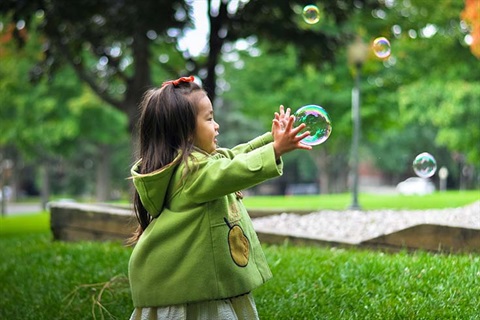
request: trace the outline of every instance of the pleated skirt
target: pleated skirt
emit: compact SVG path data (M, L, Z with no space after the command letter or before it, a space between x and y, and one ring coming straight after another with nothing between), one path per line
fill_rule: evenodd
M255 320L259 319L255 303L252 294L250 293L238 297L221 300L217 300L183 304L164 307L135 308L129 320Z

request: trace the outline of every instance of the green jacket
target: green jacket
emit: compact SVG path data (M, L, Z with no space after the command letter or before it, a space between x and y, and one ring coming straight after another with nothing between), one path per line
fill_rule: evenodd
M187 178L182 179L182 173L185 168L183 163L175 161L160 170L147 174L139 174L137 171L140 161L133 166L131 172L134 184L146 209L154 218L141 236L132 253L129 264L129 274L133 303L135 307L154 307L209 300L229 298L249 292L267 281L272 275L248 214L241 200L234 193L282 174L283 163L275 160L271 134L267 133L246 143L229 150L219 148L216 153L209 155L198 150L192 153L196 160L190 163L191 172Z

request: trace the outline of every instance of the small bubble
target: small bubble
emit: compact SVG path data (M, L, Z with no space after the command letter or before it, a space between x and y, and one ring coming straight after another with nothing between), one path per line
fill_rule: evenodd
M373 43L372 47L375 54L378 58L385 59L389 57L391 53L391 48L389 40L384 37L377 37L373 42Z
M308 5L304 7L303 12L303 17L305 22L309 24L313 24L317 23L320 19L320 12L317 6L313 5Z
M422 178L428 178L434 175L436 171L437 167L436 161L434 157L430 154L426 152L423 152L416 157L413 162L413 169L414 171L417 175L418 176Z

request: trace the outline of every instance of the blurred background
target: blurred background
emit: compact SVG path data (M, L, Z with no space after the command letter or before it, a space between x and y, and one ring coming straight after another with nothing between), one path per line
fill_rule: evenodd
M0 171L2 198L14 201L36 197L45 204L53 198L71 198L89 201L128 201L130 197L129 169L135 158L135 129L138 116L138 104L147 89L169 79L192 75L204 86L214 104L216 121L220 124L219 146L230 147L270 130L273 114L281 103L294 111L307 104L321 105L331 117L333 130L329 139L309 152L297 151L285 156L284 176L248 191L253 194L316 194L358 192L398 192L397 184L415 175L411 163L418 154L427 152L434 156L438 170L429 180L428 189L480 189L480 0L335 0L324 1L196 0L186 1L80 0L76 1L44 0L1 0L0 5ZM379 36L390 41L389 55L380 58L372 49L372 43ZM318 10L315 22L304 19L303 8L313 4Z

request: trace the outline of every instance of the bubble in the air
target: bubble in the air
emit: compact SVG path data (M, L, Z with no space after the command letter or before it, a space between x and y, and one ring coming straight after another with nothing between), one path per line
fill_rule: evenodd
M332 130L331 121L329 116L325 109L320 106L316 105L307 105L298 109L294 114L295 118L294 127L298 127L300 124L305 123L306 127L298 134L300 134L306 131L310 131L310 135L303 139L302 143L313 146L318 145L326 141L330 135Z
M372 48L376 56L382 59L385 59L389 57L391 53L391 48L390 43L388 39L384 37L377 37L373 42Z
M303 17L305 22L309 24L313 24L317 23L320 19L320 11L317 6L313 5L308 5L303 8Z
M416 157L413 162L413 169L414 171L417 175L418 176L422 178L428 178L434 175L436 171L437 167L436 161L434 157L430 154L426 152L423 152Z

